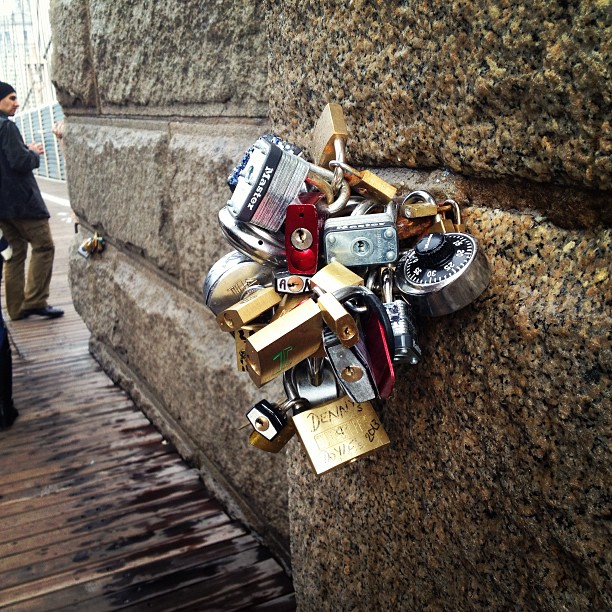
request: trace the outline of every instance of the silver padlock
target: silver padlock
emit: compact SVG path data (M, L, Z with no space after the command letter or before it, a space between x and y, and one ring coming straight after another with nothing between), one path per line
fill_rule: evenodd
M393 263L398 257L398 239L395 221L395 203L388 204L386 211L381 213L349 215L345 217L326 219L323 235L326 262L338 261L347 267L375 265Z
M223 207L218 214L219 223L224 236L233 247L261 265L286 268L286 256L283 235L269 232L259 227L239 221L230 212L227 207Z
M284 222L286 206L304 189L304 183L310 169L307 161L260 137L247 154L246 164L239 173L234 191L227 205L229 212L240 221L249 223L274 232L278 232Z
M232 251L221 258L210 268L203 285L203 295L205 304L215 316L222 312L240 300L246 291L252 286L270 286L274 279L274 269L268 266L263 266L257 263L240 251Z

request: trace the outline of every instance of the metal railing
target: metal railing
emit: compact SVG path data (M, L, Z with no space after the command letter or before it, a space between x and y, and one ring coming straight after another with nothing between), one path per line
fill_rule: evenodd
M19 128L26 144L33 142L42 143L45 149L45 154L41 156L39 169L33 172L42 177L60 180L66 180L65 163L58 138L53 134L52 129L54 125L64 118L63 112L58 102L20 113L15 116L15 122Z

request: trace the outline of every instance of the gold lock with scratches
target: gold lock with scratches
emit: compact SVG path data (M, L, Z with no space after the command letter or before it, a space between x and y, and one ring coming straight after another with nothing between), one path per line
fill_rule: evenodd
M282 298L272 287L260 287L251 291L242 299L238 302L217 315L216 319L219 326L223 331L235 331L254 320L258 317L278 304Z

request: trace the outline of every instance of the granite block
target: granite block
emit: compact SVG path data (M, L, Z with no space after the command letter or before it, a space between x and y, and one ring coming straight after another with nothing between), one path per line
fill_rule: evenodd
M611 76L612 54L610 39L612 20L609 3L583 1L553 4L534 0L526 3L490 2L386 2L356 0L347 4L308 2L271 3L268 21L270 64L270 114L273 127L289 139L309 147L310 133L325 103L338 101L345 110L349 129L348 158L355 164L418 168L439 167L467 175L483 177L519 177L541 182L581 185L602 189L612 188Z

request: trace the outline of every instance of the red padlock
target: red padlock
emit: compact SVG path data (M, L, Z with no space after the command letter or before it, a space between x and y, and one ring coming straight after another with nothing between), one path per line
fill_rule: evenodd
M319 259L319 240L320 232L324 219L318 206L326 197L320 192L306 192L301 194L286 208L285 229L285 244L287 267L292 274L311 275L316 273Z

